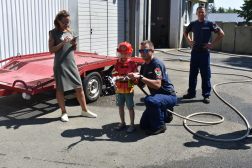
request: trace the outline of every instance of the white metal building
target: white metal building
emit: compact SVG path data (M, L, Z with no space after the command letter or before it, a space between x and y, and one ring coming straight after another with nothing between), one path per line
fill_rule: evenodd
M0 26L1 24L0 33L0 60L15 56L19 53L22 55L29 54L44 52L48 52L48 42L49 32L54 26L53 21L56 15L60 10L64 9L68 10L68 0L52 0L48 1L40 0L0 0Z
M245 22L246 20L244 18L240 17L237 16L240 14L234 13L209 13L208 19L214 21L218 21L233 22Z
M132 55L137 56L141 41L146 39L153 40L155 47L161 44L165 47L176 48L181 47L183 36L183 30L185 15L185 0L0 0L0 24L2 27L0 30L0 60L15 56L19 53L22 55L45 52L48 52L48 42L49 30L54 28L53 22L56 14L61 10L65 9L70 12L71 27L79 37L77 40L79 51L97 53L101 55L116 56L116 49L121 42L126 41L130 42L134 50ZM191 21L192 17L192 9L193 3L204 3L207 7L209 2L214 0L187 0L188 8L188 14Z
M61 10L65 9L65 10L69 11L71 22L70 27L74 30L76 35L79 35L78 44L78 50L85 52L96 52L101 55L107 55L116 56L116 49L119 43L125 41L125 29L126 25L125 20L125 0L0 0L0 9L1 13L0 20L0 24L2 27L0 30L0 60L15 56L19 53L22 55L45 52L48 52L48 44L49 30L54 28L53 22L57 13Z
M114 56L116 55L116 48L118 47L118 43L125 41L125 13L124 0L109 0L105 1L97 0L78 0L78 26L79 38L79 50L93 53L95 52L101 55L105 55ZM73 11L70 12L73 13Z

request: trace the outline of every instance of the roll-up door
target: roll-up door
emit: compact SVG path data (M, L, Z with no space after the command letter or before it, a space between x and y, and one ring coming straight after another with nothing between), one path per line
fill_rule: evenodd
M107 31L108 30L107 23L107 1L101 0L91 0L90 3L90 11L91 27L90 31L91 35L91 52L93 53L95 52L101 55L107 55Z
M110 56L116 55L116 49L120 43L125 41L125 9L124 4L125 4L124 0L109 0L108 3L108 44L108 55L112 55Z
M95 52L101 55L105 55L114 56L116 55L116 48L118 47L119 43L124 41L125 37L124 2L124 0L83 0L79 0L78 3L79 30L79 41L80 51L86 52L90 52L94 53Z
M89 0L79 0L78 3L78 20L79 38L79 51L86 52L91 52L91 41L90 26L91 28L90 19L90 5Z

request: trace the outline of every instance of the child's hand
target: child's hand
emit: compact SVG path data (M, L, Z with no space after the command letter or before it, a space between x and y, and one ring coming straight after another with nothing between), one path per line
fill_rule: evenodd
M125 80L125 78L121 76L122 77L117 76L116 79L117 80L121 81Z
M129 79L127 76L126 77L122 77L121 81L128 81Z
M133 79L138 79L139 78L139 74L131 73L130 73L127 75L130 79L135 80Z

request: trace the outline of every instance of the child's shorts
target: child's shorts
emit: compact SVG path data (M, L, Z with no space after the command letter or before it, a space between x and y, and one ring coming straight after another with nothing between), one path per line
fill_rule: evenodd
M116 105L119 106L123 106L125 105L125 101L126 103L127 108L133 108L134 106L133 95L134 97L134 92L130 93L116 93Z

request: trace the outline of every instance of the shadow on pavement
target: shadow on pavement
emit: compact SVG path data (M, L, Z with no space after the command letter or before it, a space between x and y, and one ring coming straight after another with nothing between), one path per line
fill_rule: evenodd
M196 99L195 98L189 99L183 99L183 97L177 97L177 104L174 106L178 106L179 104L183 104L192 103L203 102L203 98L202 96L202 100Z
M22 126L29 125L40 125L49 123L53 122L58 121L61 119L59 118L36 118L38 119L34 118L30 118L28 119L15 119L0 121L0 127L3 126L4 126L8 129L13 128L13 129L17 129Z
M71 150L74 146L83 141L116 141L126 143L131 142L135 142L144 138L147 137L147 136L144 131L142 131L138 124L134 125L136 126L136 131L133 133L126 133L126 130L127 128L120 131L118 131L114 130L114 126L115 127L120 123L113 123L105 125L104 126L103 124L102 129L82 128L76 129L71 129L63 131L61 135L62 137L71 138L78 137L82 138L78 141L68 146L66 150ZM106 135L106 137L103 136Z
M52 96L51 96L39 94L38 95L34 95L32 99L30 100L25 100L22 98L20 98L20 95L15 95L1 98L1 102L0 104L1 108L0 115L0 127L4 125L7 129L14 128L12 129L17 129L22 126L27 125L40 125L49 123L60 120L60 113L58 118L37 118L44 115L54 112L59 109L59 106L56 100L54 95ZM75 95L66 95L66 97L65 102L66 106L79 106L79 104L77 100ZM78 117L80 116L75 116Z
M145 103L135 103L136 106L145 106Z
M140 100L141 103L135 103L136 106L145 106L145 105L144 101L145 97L141 97Z
M222 61L229 65L237 67L240 67L252 69L252 57L244 57L238 56L240 57L230 57Z
M199 141L195 142L188 142L184 143L184 146L189 147L194 147L209 146L218 148L222 149L237 150L243 149L246 150L252 148L248 146L245 145L247 144L251 144L252 142L252 137L248 137L240 141L234 142L219 142L207 140L201 138L197 136L193 136L194 139ZM204 131L197 131L197 133L208 137L219 139L228 139L238 138L239 135L241 137L246 134L246 131L242 130L243 131L237 131L232 133L224 134L217 136L211 135ZM234 136L235 134L235 137Z

